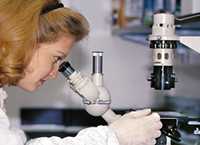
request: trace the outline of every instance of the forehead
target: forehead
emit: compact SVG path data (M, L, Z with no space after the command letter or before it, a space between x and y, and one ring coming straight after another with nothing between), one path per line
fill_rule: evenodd
M65 52L67 53L73 45L75 41L75 39L71 37L67 37L63 36L59 38L56 42L48 43L40 43L39 46L40 51L42 49L43 51L43 49L47 51L60 51Z

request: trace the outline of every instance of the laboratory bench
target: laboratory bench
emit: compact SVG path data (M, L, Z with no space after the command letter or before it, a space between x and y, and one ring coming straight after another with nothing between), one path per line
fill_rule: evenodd
M21 120L21 126L24 131L29 139L40 137L44 137L59 136L59 137L74 136L81 130L85 128L92 127L100 125L106 125L106 122L100 117L94 117L90 115L83 109L72 109L40 108L22 108L20 112ZM193 131L198 131L195 129L200 127L200 125L196 126L195 125L191 126L188 125L187 122L200 121L200 117L189 117L180 113L176 112L174 107L168 103L166 106L170 107L170 109L166 107L152 109L152 111L158 112L161 116L161 120L163 123L163 131L167 132L171 135L176 135L177 140L181 138L183 144L178 143L173 145L186 145L185 142L193 143L198 141L198 135L192 135ZM123 114L137 109L127 108L129 109L113 109L118 114ZM179 135L178 138L177 134ZM193 104L196 105L198 104ZM189 145L191 144L186 144Z

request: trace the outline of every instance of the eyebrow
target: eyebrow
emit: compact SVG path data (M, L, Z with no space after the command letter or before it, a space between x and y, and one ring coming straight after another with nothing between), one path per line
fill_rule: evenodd
M67 53L66 55L64 52L57 50L58 53L62 54L64 58L67 57Z

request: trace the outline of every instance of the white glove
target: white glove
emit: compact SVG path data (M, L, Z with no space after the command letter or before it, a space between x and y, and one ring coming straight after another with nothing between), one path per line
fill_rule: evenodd
M113 129L116 134L119 141L120 145L152 145L156 144L156 140L155 139L159 137L161 134L160 128L161 129L162 128L162 124L160 120L160 116L156 113L152 113L151 115L151 110L149 109L144 109L146 110L137 111L133 111L126 114L117 120L115 122L111 123L109 127Z

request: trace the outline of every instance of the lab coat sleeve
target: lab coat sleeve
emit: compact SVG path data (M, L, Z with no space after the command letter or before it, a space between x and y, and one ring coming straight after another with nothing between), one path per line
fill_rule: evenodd
M109 127L105 126L99 126L97 127L92 127L85 129L84 129L78 133L79 134L75 137L64 137L66 138L53 137L47 138L49 137L43 137L31 140L26 144L29 145L119 145L119 143L115 134Z
M5 112L1 109L0 110L0 145L24 145L26 141L26 138L24 132L22 130L15 128L11 128L10 125L9 120Z

